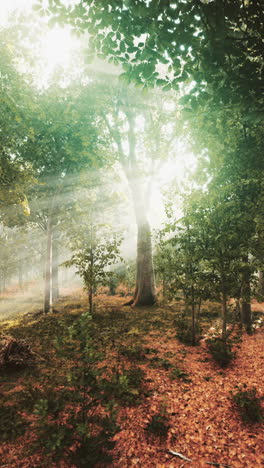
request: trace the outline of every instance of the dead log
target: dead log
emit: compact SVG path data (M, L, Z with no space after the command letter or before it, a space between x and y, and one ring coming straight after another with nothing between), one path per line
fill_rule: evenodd
M10 336L6 335L0 335L0 367L9 368L20 368L32 366L35 362L36 355L31 349L29 345L23 340L18 340Z

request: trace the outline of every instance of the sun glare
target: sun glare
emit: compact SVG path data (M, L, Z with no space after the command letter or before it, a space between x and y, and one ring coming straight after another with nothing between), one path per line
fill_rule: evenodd
M48 31L41 41L40 52L41 58L46 66L46 74L50 76L57 66L65 68L69 67L73 58L75 49L77 49L79 40L71 34L71 30L57 26L52 29Z

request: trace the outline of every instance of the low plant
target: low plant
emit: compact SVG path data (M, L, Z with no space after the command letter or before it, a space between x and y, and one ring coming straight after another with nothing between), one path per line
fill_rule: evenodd
M170 373L169 375L170 379L174 380L179 379L183 380L184 382L189 383L191 382L191 379L189 378L189 374L185 372L181 369L177 367L174 367Z
M261 398L257 396L257 389L254 387L248 389L245 383L243 389L237 387L238 389L237 391L232 393L232 399L236 406L239 411L243 421L247 423L260 423L263 419L263 411L261 405Z
M168 418L165 411L160 411L160 412L153 415L147 425L145 429L145 431L160 437L162 438L166 438L170 427L168 419Z
M145 355L144 348L143 348L139 345L132 345L130 346L121 346L120 349L120 354L128 358L129 360L134 361L141 361L145 359Z
M150 359L150 363L151 367L156 368L160 368L166 370L168 370L173 367L173 365L169 360L157 357L156 355L155 357L154 357Z
M142 391L142 387L145 375L142 369L138 367L133 365L128 369L123 368L120 373L120 369L113 369L113 373L110 379L104 379L103 386L106 392L109 396L109 398L112 398L118 402L123 405L131 405L139 403L141 397Z
M37 436L30 449L42 450L47 460L51 462L57 462L61 460L72 463L81 468L95 466L99 463L107 463L111 461L110 451L114 447L113 436L117 431L115 402L110 399L104 386L101 375L102 371L97 368L97 363L101 360L101 356L96 353L90 336L91 324L91 316L85 313L71 326L66 328L63 334L56 340L57 356L65 361L65 371L57 377L58 383L56 389L48 381L41 392L41 396L34 405L33 410L35 417L32 423L32 430Z
M22 417L19 412L17 405L8 405L2 403L0 406L0 418L1 422L0 429L0 441L9 441L14 439L19 436L23 435L27 427L27 422Z
M217 337L213 337L207 340L207 348L209 352L212 356L215 361L222 367L226 367L235 357L236 353L233 349L234 342L230 339L223 340L222 337L218 336Z
M197 323L194 330L193 330L189 319L182 315L173 321L176 328L176 338L183 343L187 345L193 346L194 345L198 345L200 340L200 329Z

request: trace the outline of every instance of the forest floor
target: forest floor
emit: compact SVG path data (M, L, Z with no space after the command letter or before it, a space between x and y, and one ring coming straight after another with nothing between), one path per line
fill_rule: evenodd
M252 335L243 334L240 342L236 347L236 357L227 368L221 368L208 353L204 340L196 347L187 346L176 338L174 321L175 317L182 307L181 303L170 306L158 306L136 309L122 306L124 299L120 297L98 296L93 320L95 326L93 339L98 349L104 352L103 362L99 363L103 368L123 372L132 368L136 380L143 374L143 381L124 390L119 388L116 394L118 431L113 438L115 445L111 452L112 458L110 465L115 468L138 467L151 468L196 467L217 466L237 468L252 467L264 467L264 432L262 423L244 423L231 397L231 393L241 389L255 387L263 405L264 385L264 328L257 328ZM93 466L70 462L66 460L54 461L42 447L47 445L40 431L40 444L36 443L38 425L35 404L47 398L47 390L51 385L58 395L62 388L60 378L67 376L69 368L57 353L55 344L62 322L70 326L87 310L86 297L77 289L74 293L59 300L53 312L43 316L30 313L11 320L3 321L0 326L0 333L25 340L38 357L36 365L31 368L8 371L2 370L0 376L1 419L0 440L0 464L2 468L69 467ZM219 326L216 319L217 305L208 304L203 308L202 321L206 330ZM263 312L263 304L254 303L253 307L256 318ZM188 459L172 454L171 450ZM80 357L73 352L73 360ZM106 466L99 462L95 466Z

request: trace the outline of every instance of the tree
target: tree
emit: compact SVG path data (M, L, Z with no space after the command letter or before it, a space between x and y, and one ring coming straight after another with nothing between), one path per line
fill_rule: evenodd
M185 311L188 313L191 308L191 321L186 316L177 321L181 329L179 335L180 339L188 343L193 345L197 344L197 333L199 329L199 319L202 300L215 298L216 293L211 285L215 278L213 273L206 263L205 256L206 255L202 247L204 241L201 230L201 226L197 224L197 222L192 204L194 199L190 194L185 193L184 202L183 215L177 219L173 210L173 202L175 198L175 193L170 193L170 200L167 200L166 209L168 219L164 228L158 231L157 248L157 256L158 272L160 272L163 283L163 289L168 297L178 300L183 296L185 303ZM186 324L186 317L191 322Z
M148 219L148 213L151 200L151 187L152 181L164 159L169 156L172 150L173 136L173 129L168 130L169 122L173 128L174 123L171 119L171 113L165 109L165 103L160 95L152 93L144 95L133 86L117 84L113 79L112 86L102 84L108 90L103 92L104 98L102 102L101 118L104 122L114 145L115 157L125 174L131 194L137 226L137 258L136 285L133 299L130 303L136 306L153 305L156 299L154 274L152 254L151 229Z
M15 161L15 157L24 141L28 138L30 131L29 121L32 109L32 94L24 79L19 74L15 67L11 48L8 43L9 35L6 31L0 29L0 40L1 44L0 63L1 72L0 77L0 82L1 86L0 91L1 108L0 123L0 214L3 221L3 216L13 205L20 205L26 215L28 212L27 200L25 194L26 188L33 183L33 177L31 165L28 163L23 163Z
M242 106L243 110L263 119L263 89L262 76L263 60L262 56L263 18L263 6L261 0L216 0L162 1L144 1L112 0L95 2L81 0L74 6L65 7L62 1L50 1L48 8L39 0L35 9L51 16L51 22L69 23L80 34L89 31L89 59L95 54L100 57L107 57L110 62L123 64L124 74L129 81L133 81L147 87L156 84L166 90L171 88L178 89L180 84L195 80L195 87L192 91L191 98L198 94L215 103Z
M80 275L88 292L89 308L91 314L93 311L93 296L99 284L106 284L109 276L109 267L117 262L120 258L119 249L121 242L121 238L108 232L103 232L102 227L87 223L85 227L80 228L80 225L78 228L71 236L71 250L74 252L72 258L64 263L64 266L68 267L75 266L79 275Z
M52 291L55 296L59 293L54 286L56 282L57 261L55 261L56 247L54 252L54 239L56 239L56 231L61 218L65 216L64 208L81 170L97 167L102 159L101 154L100 138L98 138L98 125L96 126L95 116L87 107L83 113L83 100L88 105L90 98L89 91L83 87L69 90L52 87L40 96L37 97L36 106L32 127L31 136L25 141L16 158L17 161L30 162L40 183L29 193L31 209L30 222L37 224L46 234L46 243L44 312L48 311L52 303Z

